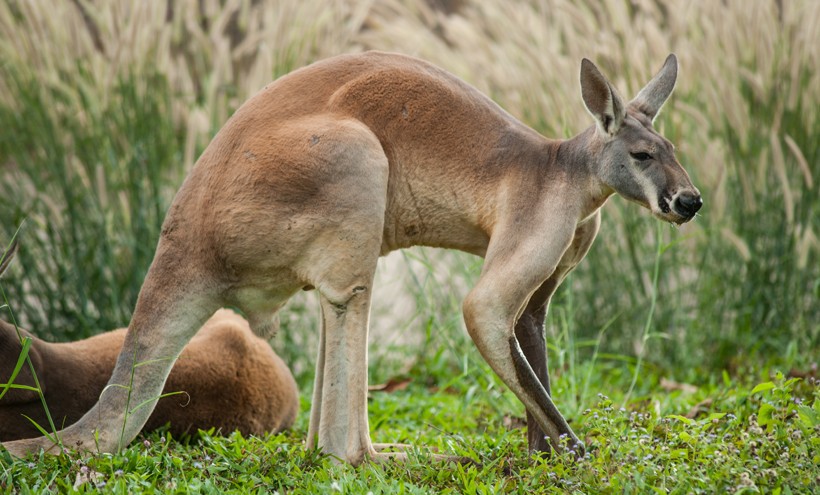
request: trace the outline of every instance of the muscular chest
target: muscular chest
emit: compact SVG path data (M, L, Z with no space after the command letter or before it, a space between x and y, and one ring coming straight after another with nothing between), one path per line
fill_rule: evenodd
M597 211L577 227L572 241L562 257L557 269L567 272L573 269L585 257L596 237L600 227L600 211Z

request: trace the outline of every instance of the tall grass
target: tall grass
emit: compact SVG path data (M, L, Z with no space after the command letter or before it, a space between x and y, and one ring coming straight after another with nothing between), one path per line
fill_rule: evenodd
M705 208L695 222L680 229L661 231L662 245L674 244L660 258L656 294L652 278L656 246L656 221L638 207L615 198L604 209L604 225L591 253L555 297L547 327L560 363L575 366L591 356L642 356L672 373L733 366L739 356L751 353L804 363L820 351L820 226L818 220L820 169L820 107L820 3L809 0L788 2L630 1L575 2L568 0L426 2L422 0L130 2L31 2L14 0L0 4L0 234L8 238L24 217L30 220L23 234L19 267L3 281L23 323L42 335L72 339L126 323L153 252L164 211L182 178L213 134L239 104L273 78L324 56L370 48L399 51L424 57L464 77L546 136L570 136L592 123L580 101L577 79L581 56L594 59L626 95L635 94L673 50L682 64L677 90L655 125L678 146L678 156L704 194ZM477 358L460 324L459 303L477 274L481 263L468 256L417 250L389 258L378 280L382 288L399 279L404 287L375 302L373 363L378 378L412 369L414 363L467 376ZM310 371L317 310L309 295L300 297L285 315L278 344L300 373ZM642 337L652 297L657 297L650 340Z
M4 227L13 227L25 219L29 220L21 237L25 247L18 256L25 275L12 278L10 292L27 324L41 331L66 328L79 331L70 337L86 336L93 329L113 328L127 321L142 279L152 258L159 226L180 174L170 172L167 164L176 162L180 140L167 117L167 87L160 77L127 78L111 89L111 105L101 105L94 95L84 93L82 74L75 79L78 89L46 87L31 77L16 74L5 79L16 95L19 110L0 105L0 125L5 130L0 138L0 151L7 163L2 186ZM59 106L71 107L71 111L54 111Z

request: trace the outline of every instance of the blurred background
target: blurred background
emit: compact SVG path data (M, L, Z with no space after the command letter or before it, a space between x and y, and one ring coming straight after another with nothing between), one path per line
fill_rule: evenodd
M609 0L326 0L72 1L6 0L0 4L0 244L5 245L22 223L19 259L1 282L20 325L50 340L73 340L127 324L156 243L164 213L180 183L210 139L242 102L275 78L321 58L370 49L396 51L425 58L470 82L526 123L549 137L570 137L593 123L581 103L578 78L581 57L591 58L627 98L633 96L674 51L681 62L677 89L655 124L678 148L678 157L704 195L705 206L696 220L680 228L660 224L641 208L614 196L604 208L601 232L588 256L555 296L546 324L554 373L582 381L587 365L614 377L631 375L639 361L663 375L697 382L756 366L808 367L820 352L820 1ZM459 305L480 271L481 260L466 254L413 248L384 258L377 279L371 331L371 382L405 374L433 377L473 375L485 366L464 332ZM311 377L320 308L310 293L295 298L282 312L282 330L271 342L306 385Z

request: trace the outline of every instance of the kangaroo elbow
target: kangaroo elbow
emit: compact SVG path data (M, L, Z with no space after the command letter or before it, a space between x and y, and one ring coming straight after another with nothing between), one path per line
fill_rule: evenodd
M490 290L483 290L476 288L468 294L464 301L462 306L464 321L471 338L476 339L476 334L483 328L493 326L494 322L504 318L500 315L504 313L497 303L498 298Z

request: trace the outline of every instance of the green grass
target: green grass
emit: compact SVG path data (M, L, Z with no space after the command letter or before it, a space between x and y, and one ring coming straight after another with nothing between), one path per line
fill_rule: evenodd
M106 16L99 17L101 42L128 52L122 58L140 61L124 65L109 51L38 41L34 34L44 29L56 36L64 34L49 8L15 2L0 7L0 89L0 236L8 237L24 219L28 219L18 265L5 282L23 326L55 340L75 339L127 324L153 251L164 212L185 173L216 130L245 98L272 78L322 56L363 46L426 54L432 59L487 90L504 106L548 136L569 135L592 123L578 98L577 73L580 55L594 57L607 45L588 33L597 23L574 21L624 14L620 0L577 5L555 0L562 7L545 16L536 2L521 2L513 10L488 1L463 12L467 26L456 17L439 18L440 26L408 9L381 0L367 15L358 38L351 34L355 21L333 28L335 16L353 15L332 10L305 31L300 2L281 3L280 18L263 20L264 4L246 10L203 12L180 9L177 24L145 13L144 25L146 44L122 44ZM644 33L665 25L664 42L681 60L679 85L656 126L680 148L679 157L705 196L702 215L679 231L664 228L662 242L681 244L665 254L658 273L658 293L651 291L657 222L638 207L616 197L604 207L602 230L589 255L555 298L560 304L574 297L571 315L553 311L552 330L568 323L578 342L597 341L600 328L608 326L601 351L630 356L642 348L677 369L723 369L750 355L779 355L793 364L805 364L820 352L820 149L815 142L820 126L817 90L816 2L790 2L777 23L776 3L763 1L750 8L699 2L691 19L714 19L737 28L731 37L717 25L669 20L663 9L643 14L631 7L625 12ZM625 92L645 82L662 59L646 53L640 39L611 26L618 48L600 55L601 66ZM462 299L481 265L473 262L468 271L456 266L448 298ZM279 349L293 351L300 369L311 369L304 342L288 331ZM203 41L212 38L234 47L247 37L265 40L256 51L223 52ZM316 310L299 300L292 328L315 327ZM430 327L416 319L411 327L395 319L382 326L401 328L423 340ZM61 18L81 34L88 27L69 2ZM641 336L653 296L657 301L650 340ZM430 254L428 266L442 272L454 258ZM534 17L545 25L538 30L521 30L516 23ZM569 44L536 37L541 30L556 30ZM477 47L461 47L457 40L486 37L494 36ZM549 54L542 57L534 67L526 63L533 46ZM402 46L401 30L410 30L423 40ZM447 48L437 44L448 28L456 33ZM418 303L417 287L407 287L411 304ZM294 31L279 29L293 15ZM505 53L505 64L495 63L498 53ZM405 16L388 15L391 5ZM276 41L274 53L262 49ZM494 31L509 25L505 35Z
M405 391L387 393L373 392L369 402L372 434L376 441L410 443L418 447L408 461L350 467L304 449L308 404L303 404L303 413L293 431L262 438L244 438L236 434L223 437L204 431L181 443L160 431L139 439L118 455L84 455L42 456L14 462L0 454L0 488L21 493L71 492L78 479L88 481L76 487L78 492L135 493L206 493L221 492L250 493L552 493L807 493L820 488L820 383L810 380L787 379L767 370L747 375L740 381L718 376L694 391L660 391L658 374L645 374L634 400L621 407L629 376L612 381L605 365L591 371L596 388L613 391L612 396L596 395L572 421L587 446L588 454L577 461L569 455L539 458L527 456L520 408L509 392L496 390L501 398L490 398L491 392L470 393L468 381L455 381L446 388L432 389L417 378ZM434 447L439 453L467 457L473 462L439 464L425 456ZM555 391L559 406L567 400L566 378L560 378ZM489 373L486 367L473 372Z

